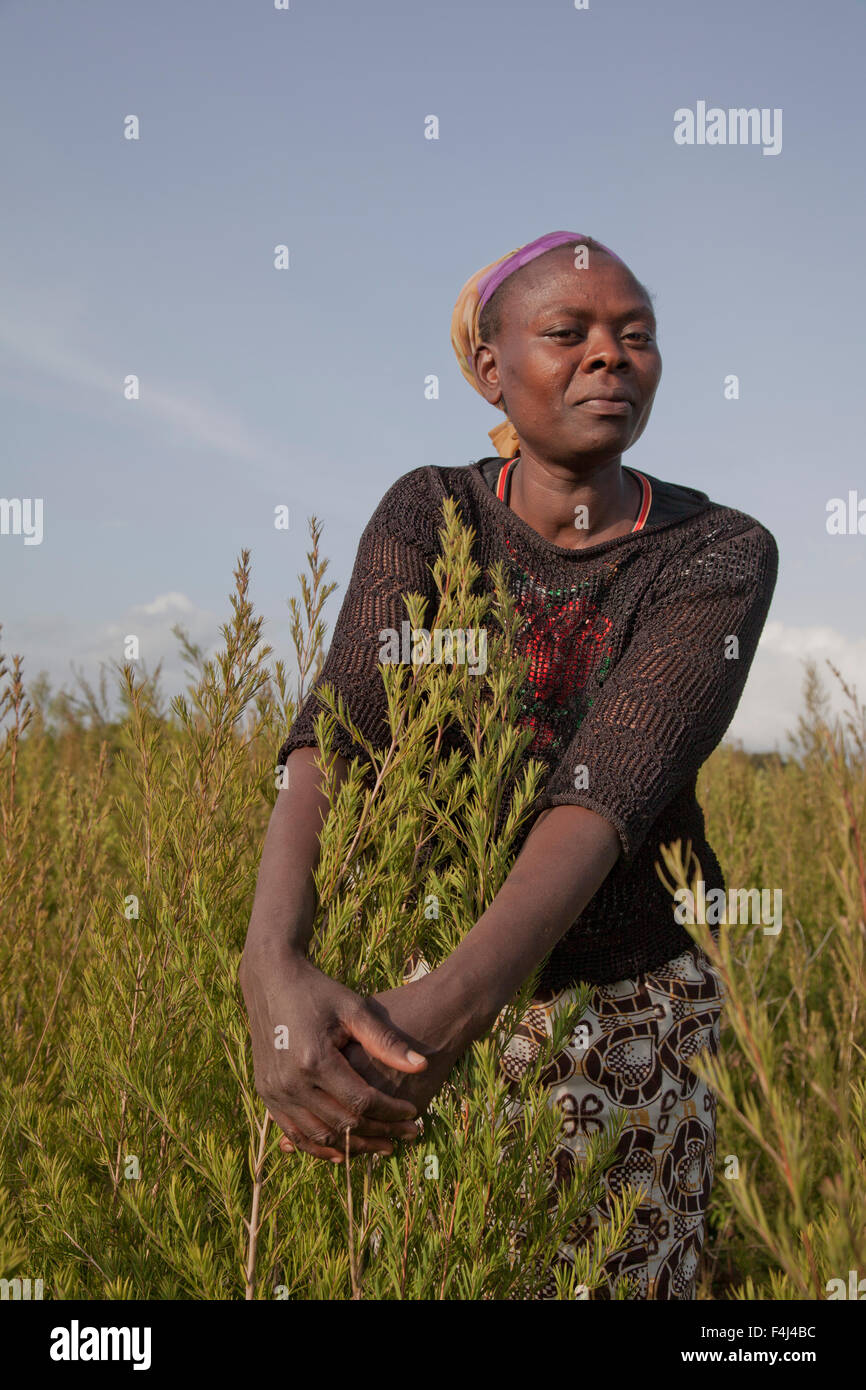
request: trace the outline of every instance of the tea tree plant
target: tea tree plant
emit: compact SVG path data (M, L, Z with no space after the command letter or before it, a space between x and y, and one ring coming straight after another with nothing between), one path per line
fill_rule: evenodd
M852 1296L849 1285L866 1275L866 1164L866 1080L866 1022L863 1005L866 978L866 710L835 669L850 709L845 718L830 722L816 668L809 665L806 684L807 713L798 726L800 758L787 764L775 760L750 778L753 800L767 812L757 860L747 837L732 847L735 859L753 866L733 883L786 883L784 922L778 936L723 920L716 943L704 922L686 926L720 971L728 994L720 1055L696 1060L694 1069L708 1080L721 1099L715 1203L716 1248L710 1250L712 1265L734 1260L739 1278L730 1280L737 1298L806 1299ZM694 895L702 875L686 844L668 845L659 873L670 889L690 888ZM752 1236L747 1256L745 1233ZM723 805L737 807L732 796Z
M555 1252L599 1195L621 1128L621 1116L590 1144L568 1183L553 1191L550 1172L560 1124L540 1075L577 1021L586 993L558 1018L553 1039L518 1084L504 1082L498 1060L535 984L529 979L489 1035L464 1054L428 1116L421 1141L390 1156L353 1160L339 1169L303 1155L286 1156L255 1089L237 971L268 809L275 798L274 753L321 663L326 586L314 519L310 571L291 617L299 673L294 701L283 662L274 662L249 598L249 555L241 555L221 650L209 660L179 631L192 676L189 691L163 710L157 682L127 665L120 674L124 717L115 722L89 701L90 734L77 748L67 736L83 716L66 702L56 707L61 732L49 729L47 700L29 709L17 665L8 684L2 803L5 829L2 1009L16 1039L3 1092L5 1120L0 1195L11 1215L3 1264L43 1277L47 1296L118 1298L529 1299L551 1277L561 1298L581 1296L601 1282L604 1259L624 1245L640 1193L625 1189L591 1246L562 1263ZM433 965L451 951L499 890L540 786L540 764L515 774L529 735L515 723L522 668L511 649L518 620L499 572L491 595L479 593L468 533L449 498L443 510L442 554L434 570L439 600L432 627L485 628L490 638L483 676L458 663L380 666L388 700L390 739L385 749L369 747L334 691L325 689L317 729L319 759L331 801L315 878L319 901L313 952L320 967L367 994L400 983L410 953ZM347 729L368 754L338 789L329 771L336 727ZM426 625L422 599L406 597L412 626ZM76 775L51 772L61 756L71 759Z

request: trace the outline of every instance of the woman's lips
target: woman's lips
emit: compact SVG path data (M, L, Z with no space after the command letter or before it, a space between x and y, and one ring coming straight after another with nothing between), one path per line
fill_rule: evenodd
M628 413L632 407L628 401L618 400L609 400L598 398L592 398L579 403L581 407L590 413L601 415L620 415Z

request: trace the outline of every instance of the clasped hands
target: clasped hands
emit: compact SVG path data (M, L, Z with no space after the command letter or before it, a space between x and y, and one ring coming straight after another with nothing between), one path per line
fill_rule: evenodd
M358 1076L383 1095L410 1104L418 1116L423 1115L431 1101L441 1088L460 1053L422 1040L420 1036L425 1030L409 1025L421 1003L415 986L424 982L418 981L372 996L368 1002L380 1007L391 1025L399 1026L413 1050L424 1057L427 1065L422 1069L406 1072L371 1057L363 1045L353 1040L340 1050ZM397 1119L393 1123L378 1121L369 1117L373 1111L359 1117L349 1130L350 1154L370 1151L393 1152L393 1144L388 1139L401 1139L411 1143L420 1136L420 1126L413 1119ZM283 1134L279 1146L285 1153L301 1146ZM339 1138L341 1149L330 1156L337 1163L345 1156L345 1131ZM426 1029L427 1039L436 1036Z
M283 1134L279 1146L286 1152L298 1150L339 1163L345 1159L347 1131L350 1155L370 1152L391 1153L396 1139L413 1140L421 1133L415 1119L424 1112L473 1036L471 1026L449 995L436 971L394 989L365 998L320 972L306 957L289 957L279 967L243 957L239 977L251 1023L256 1087ZM282 1023L289 1045L278 1048L274 1041Z

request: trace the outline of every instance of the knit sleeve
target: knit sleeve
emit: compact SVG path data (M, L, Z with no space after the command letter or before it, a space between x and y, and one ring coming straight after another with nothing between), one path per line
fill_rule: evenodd
M756 522L747 529L723 539L715 538L667 565L642 601L631 641L595 697L566 751L548 777L538 809L559 805L585 806L607 819L619 833L625 862L632 861L664 806L695 778L700 767L721 740L736 711L765 621L777 579L778 551L772 534Z
M409 619L403 596L407 592L420 593L435 603L437 595L431 567L436 552L431 554L431 518L418 477L422 470L413 470L388 490L362 533L349 583L321 672L312 684L278 754L277 766L284 765L290 753L298 747L317 745L313 722L325 707L318 699L318 690L326 681L343 697L352 720L377 749L387 747L390 737L385 688L378 661L385 629L393 629L401 636L401 624ZM366 761L366 753L340 725L335 727L332 746L350 760L356 756Z

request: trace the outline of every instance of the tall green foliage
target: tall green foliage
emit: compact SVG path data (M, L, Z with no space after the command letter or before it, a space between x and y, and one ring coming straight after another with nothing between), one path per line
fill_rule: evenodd
M121 713L110 714L105 686L52 696L42 679L25 685L19 661L0 665L0 1018L4 1041L0 1096L0 1276L43 1279L46 1298L525 1298L543 1282L557 1243L596 1197L618 1126L594 1144L552 1210L547 1182L557 1120L538 1081L545 1055L512 1096L504 1091L496 1060L531 982L490 1037L469 1050L435 1104L420 1143L342 1168L301 1155L283 1156L253 1084L246 1020L236 977L268 814L276 796L274 754L323 658L322 606L331 591L314 520L309 568L290 610L298 682L265 644L249 599L249 556L241 556L221 652L211 663L179 632L193 674L188 694L164 709L156 673L120 672ZM808 669L803 714L789 755L757 757L725 744L704 765L698 790L729 885L784 891L782 932L731 923L716 953L700 926L693 930L721 969L728 991L719 1061L695 1063L719 1093L717 1165L699 1298L825 1298L865 1268L864 942L866 937L866 711L849 690L849 717L832 722L815 668ZM511 778L524 739L513 718L522 665L510 653L517 621L500 579L492 597L479 596L466 533L447 513L435 615L411 600L414 626L487 629L487 675L441 664L381 668L390 703L391 743L332 793L317 879L320 901L314 950L319 964L364 993L399 984L406 954L420 950L432 966L451 949L497 892L538 788L538 767ZM602 1242L559 1278L563 1298L597 1282L603 1257L626 1238L637 1193L627 1192ZM318 725L322 766L326 768L337 723L352 724L332 694ZM674 889L701 877L682 844L659 867ZM551 1056L579 1012L580 1001L548 1048ZM504 797L505 827L493 834Z
M687 928L717 965L728 991L720 1055L694 1064L719 1095L718 1158L707 1279L738 1298L803 1299L850 1297L852 1283L866 1276L866 1078L866 737L866 709L834 668L848 705L845 718L829 719L827 696L813 662L808 665L805 686L806 711L792 740L797 756L751 761L736 749L723 749L708 767L703 789L711 834L733 887L783 891L782 929L765 931L763 923L724 921L715 945L704 923ZM660 873L671 889L689 887L696 898L701 870L680 842L668 847Z
M210 662L180 633L195 674L188 693L163 712L155 680L122 669L124 718L94 720L100 740L69 773L51 771L63 738L49 732L45 703L29 704L16 670L7 697L13 719L5 744L2 1008L16 1039L3 1085L4 1131L0 1188L8 1215L4 1267L43 1279L48 1295L112 1298L527 1298L548 1278L557 1246L597 1197L621 1127L618 1122L592 1144L569 1184L552 1193L549 1179L559 1123L539 1076L584 1006L563 1013L548 1048L513 1091L501 1078L497 1060L533 988L530 980L490 1035L467 1051L438 1099L419 1144L340 1167L283 1152L253 1085L246 1021L236 978L267 815L276 795L274 755L297 706L249 601L249 555L241 555L222 651ZM516 729L517 688L524 669L511 650L518 619L499 573L494 595L479 594L470 541L449 498L436 577L441 601L431 624L419 595L409 598L412 626L487 630L489 662L482 677L460 663L383 667L392 739L385 752L369 748L372 776L355 763L341 788L329 781L331 806L316 876L320 900L313 953L320 967L366 994L399 983L408 953L420 950L432 966L454 947L499 890L540 785L540 765L513 777L529 735ZM324 572L314 520L311 576L291 614L299 668L298 700L321 659ZM561 1297L578 1297L600 1282L603 1259L623 1245L639 1193L627 1190L593 1248L554 1273ZM337 722L364 741L333 691L317 725L322 767L328 768Z

